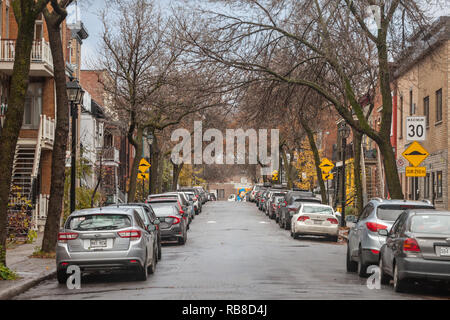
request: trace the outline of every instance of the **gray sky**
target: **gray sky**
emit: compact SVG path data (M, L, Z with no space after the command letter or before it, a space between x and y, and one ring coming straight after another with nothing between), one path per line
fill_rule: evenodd
M68 9L69 13L68 22L73 22L76 18L76 7L78 7L78 16L87 28L90 37L83 42L82 51L82 68L87 69L92 67L92 61L94 61L98 51L100 42L100 34L102 30L102 27L99 15L107 0L77 0L78 4L71 5ZM439 9L436 12L435 16L450 15L450 0L424 0L422 1L434 2ZM169 6L172 0L155 0L155 2L159 3L162 7ZM208 2L205 0L195 0L201 3ZM443 6L446 9L442 9Z

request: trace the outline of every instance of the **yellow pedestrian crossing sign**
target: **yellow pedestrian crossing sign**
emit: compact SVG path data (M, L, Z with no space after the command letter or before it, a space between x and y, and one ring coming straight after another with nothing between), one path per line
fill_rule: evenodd
M148 170L151 166L151 164L144 158L142 158L139 164L139 171L142 173L144 173L148 171Z
M323 173L328 173L334 168L334 164L329 160L326 158L324 158L319 166Z
M402 154L404 158L410 162L413 167L418 167L429 155L429 154L421 145L421 144L416 141L414 141Z
M138 173L138 180L149 180L149 173Z

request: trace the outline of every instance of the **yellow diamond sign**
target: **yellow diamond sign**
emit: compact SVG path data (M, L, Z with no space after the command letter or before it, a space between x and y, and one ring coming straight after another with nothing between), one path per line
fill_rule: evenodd
M139 171L141 171L143 173L147 172L147 171L151 166L149 162L144 158L142 158L139 164Z
M322 173L322 178L324 181L329 180L333 180L334 176L333 174L326 173Z
M410 162L413 167L416 167L420 165L429 155L429 154L421 145L421 144L416 141L414 141L402 154L404 158Z
M329 160L326 158L324 158L319 166L323 173L328 173L334 168L334 164Z
M137 175L138 180L149 180L149 174L147 173L138 173L138 177Z

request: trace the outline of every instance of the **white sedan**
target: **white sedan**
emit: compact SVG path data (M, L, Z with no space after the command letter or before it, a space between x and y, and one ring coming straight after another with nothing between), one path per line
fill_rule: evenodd
M301 235L316 235L329 237L336 242L338 241L339 227L339 221L332 207L331 206L313 203L302 203L299 208L296 214L293 215L291 222L291 236L295 239Z

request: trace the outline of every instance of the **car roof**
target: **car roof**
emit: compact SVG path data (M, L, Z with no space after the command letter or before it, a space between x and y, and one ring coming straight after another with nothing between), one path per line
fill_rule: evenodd
M410 213L412 215L450 215L450 211L439 210L429 209L407 209L409 210L404 210Z
M434 208L433 204L430 203L426 201L407 200L389 199L374 198L369 201L378 206L381 205L389 204L387 205L412 205L429 206L430 208Z
M117 208L117 206L113 205L113 206L97 208L91 208L78 210L73 212L70 216L78 216L90 214L116 214L114 213L121 214L127 214L132 215L135 210L136 209L130 208Z
M329 205L327 205L319 203L306 202L302 202L303 205L313 206L320 207L326 207L333 208Z

